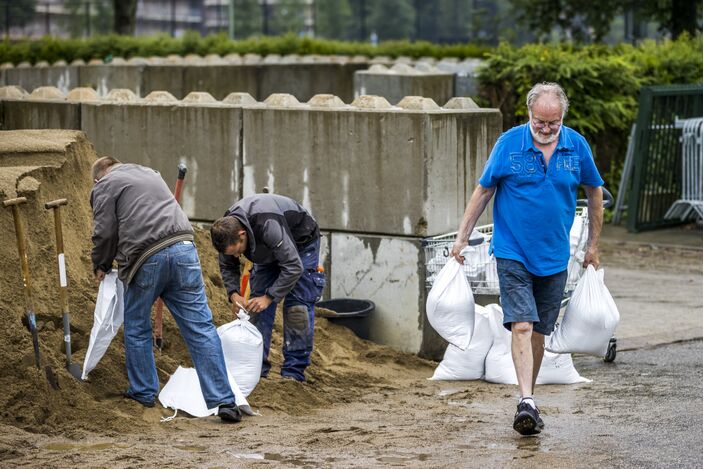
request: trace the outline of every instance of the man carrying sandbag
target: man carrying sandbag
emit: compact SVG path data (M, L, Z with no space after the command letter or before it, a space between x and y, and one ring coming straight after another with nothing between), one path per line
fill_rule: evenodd
M118 265L118 276L125 285L124 302L124 336L127 372L130 385L124 395L148 407L154 406L159 386L152 345L151 310L156 298L161 297L173 316L187 345L197 373L203 395L208 408L218 407L218 415L225 421L239 421L241 416L228 380L221 343L212 320L212 314L207 303L199 258L194 243L193 231L189 221L160 175L152 169L134 164L122 164L112 157L102 157L95 162L92 169L93 187L91 195L94 222L92 260L96 279L100 281L111 268L114 259Z
M212 243L218 252L222 277L234 311L238 309L237 304L244 306L254 315L251 321L261 333L264 343L262 377L266 377L271 367L268 357L277 303L283 300L284 339L283 348L284 361L281 371L282 377L305 382L304 372L309 364L313 345L314 321L314 305L320 296L325 282L324 274L317 271L319 258L320 236L318 224L309 212L295 201L287 197L271 194L257 194L242 199L233 205L222 218L215 221L211 228ZM240 254L254 263L250 281L251 298L247 303L240 289Z
M468 237L492 196L496 194L493 211L494 227L490 250L496 258L505 327L512 331L511 350L521 395L512 427L523 435L538 434L544 426L532 394L544 353L544 337L552 332L557 318L567 277L567 269L570 253L569 235L576 207L577 186L583 185L589 204L589 231L584 265L599 265L597 245L602 225L602 180L595 165L588 143L579 133L562 125L568 106L568 100L562 88L553 82L534 85L527 95L529 122L505 132L496 143L477 186L467 206L451 253L460 263L464 260L460 253L467 244Z

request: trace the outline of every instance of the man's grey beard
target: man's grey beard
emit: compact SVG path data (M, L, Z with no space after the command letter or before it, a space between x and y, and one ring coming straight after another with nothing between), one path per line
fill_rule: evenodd
M529 124L530 131L533 137L539 144L543 145L547 145L553 143L559 136L561 130L561 126L556 132L552 133L547 136L545 136L534 130L533 126Z

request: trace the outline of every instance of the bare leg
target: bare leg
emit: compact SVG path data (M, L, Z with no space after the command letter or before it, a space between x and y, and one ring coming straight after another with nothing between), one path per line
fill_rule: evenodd
M532 333L531 341L533 361L533 370L532 381L531 394L534 394L535 390L535 386L537 378L543 358L544 354L544 335L536 332Z
M533 372L533 362L534 358L532 348L533 325L529 322L517 322L512 324L512 356L517 377L521 397L532 396Z

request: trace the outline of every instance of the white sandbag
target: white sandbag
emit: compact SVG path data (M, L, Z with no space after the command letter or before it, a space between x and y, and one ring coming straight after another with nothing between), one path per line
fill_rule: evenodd
M158 395L159 402L165 407L179 411L183 411L195 417L205 417L217 414L218 407L208 409L202 393L197 373L194 368L186 368L179 366L175 373L171 376L169 380ZM249 415L254 415L254 413L231 375L228 372L228 378L237 404L241 411Z
M249 322L249 316L241 309L236 320L221 326L217 329L222 345L226 366L245 397L252 392L260 380L263 356L263 340L261 334L255 326Z
M501 307L497 305L488 305L489 319L493 319L492 326L495 335L492 347L487 355L485 366L485 381L503 384L518 384L517 378L511 352L511 340L512 334L503 325L503 313ZM556 354L545 351L542 363L535 384L573 384L591 381L581 377L575 368L570 354Z
M478 380L484 377L485 360L493 342L493 333L489 324L489 314L483 306L475 305L475 313L474 332L470 344L465 352L449 343L442 360L435 370L431 380Z
M496 304L491 304L486 307L488 314L490 327L493 333L493 343L486 357L485 364L485 380L489 382L501 384L518 384L517 377L515 370L511 353L511 332L506 329L503 325L503 312L501 307Z
M466 278L459 263L451 257L437 276L427 298L426 307L427 318L431 325L444 339L462 350L466 350L469 345L474 330L474 298Z
M96 366L105 353L112 340L117 333L124 320L124 286L117 276L117 271L113 269L105 275L100 284L94 314L94 324L92 328L88 347L83 365L82 379L86 380L89 374Z
M556 353L584 353L599 356L605 356L610 340L620 319L618 310L604 282L604 269L597 271L590 265L578 283L569 302L563 319L551 337L545 348L549 351Z
M581 376L575 368L572 359L571 354L556 354L545 350L543 359L539 373L536 380L536 385L549 384L574 384L579 383L590 382L592 381Z

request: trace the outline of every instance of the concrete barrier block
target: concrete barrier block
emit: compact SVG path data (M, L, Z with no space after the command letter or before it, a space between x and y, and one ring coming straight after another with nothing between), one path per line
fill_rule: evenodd
M368 108L359 110L344 108L337 110L310 108L297 109L246 108L243 114L243 195L251 195L267 185L272 192L294 197L314 212L322 229L413 236L438 235L456 230L469 196L501 128L500 112L493 110L451 112L440 110L422 112Z
M479 106L471 98L467 97L452 97L442 108L449 109L479 109Z
M0 120L3 130L34 129L63 129L80 130L80 104L63 100L15 99L0 99L2 103L2 116Z
M240 148L241 108L223 105L182 105L178 102L167 105L149 105L145 103L100 103L82 103L81 113L82 127L100 155L111 155L125 162L143 164L159 171L171 188L175 182L178 163L184 163L188 168L183 195L182 206L190 218L197 221L212 221L220 217L233 202L241 197L240 184L241 165Z
M197 92L193 91L184 97L182 101L184 103L196 103L200 104L207 103L213 103L217 102L213 96L206 92Z
M135 102L139 99L135 93L131 90L127 89L112 89L104 98L105 101L120 102Z
M367 94L382 96L390 102L398 102L406 96L421 96L431 98L437 103L445 103L453 96L454 84L454 76L449 73L422 73L406 64L396 64L391 69L391 73L377 73L371 70L367 71L356 71L354 77L354 87L355 97Z
M166 60L168 64L180 65L184 63L184 58L181 56L177 54L171 54L167 55Z
M425 111L432 110L437 110L441 108L430 98L426 98L419 96L406 96L396 106L409 110L421 110Z
M19 86L13 85L9 85L11 86L6 86L0 87L0 99L22 99L30 94L23 88Z
M47 61L43 60L38 62L34 65L37 68L44 68L49 67L49 63Z
M18 68L32 68L32 64L30 62L26 61L22 61L15 67Z
M344 102L338 97L330 94L318 94L311 98L308 103L311 107L330 108L341 108L346 106Z
M406 56L398 56L394 61L395 63L400 64L406 64L410 65L414 64L414 60L410 57Z
M353 298L368 299L374 302L376 307L374 313L364 319L368 324L372 341L406 352L419 354L426 357L434 355L441 357L446 344L430 327L425 317L425 268L420 238L399 238L384 236L375 236L357 233L333 233L331 234L329 282L331 286L330 298Z
M129 63L122 57L114 57L110 60L109 65L126 65Z
M369 62L369 58L367 56L361 55L356 55L352 57L351 56L350 62L357 64L366 64Z
M204 58L197 54L188 54L184 57L183 58L183 62L186 64L193 65L197 65L205 63L204 62Z
M163 65L168 63L168 61L165 57L155 56L151 56L147 58L148 63L154 65Z
M86 64L86 63L83 59L77 58L78 59L74 59L70 64L72 66L77 66L75 67L87 65Z
M224 59L224 58L217 54L209 54L204 57L204 61L208 64L223 64L227 63Z
M354 108L355 107L362 109L388 109L392 108L391 104L384 97L373 95L361 95L354 100L351 104Z
M224 104L225 103L232 105L240 106L247 105L253 105L258 103L249 93L241 92L232 92L222 100Z
M281 55L277 54L267 54L269 55L265 56L261 63L266 64L277 64L281 62Z
M97 93L93 88L83 87L79 87L71 90L66 96L66 100L70 102L82 102L99 101L100 99Z
M166 91L153 91L148 95L144 98L144 102L151 104L166 103L175 103L179 101L170 93Z
M104 61L101 59L93 58L88 61L87 65L91 66L104 65Z
M53 86L42 86L37 88L32 91L27 99L33 100L37 99L44 100L65 100L66 95L57 88Z
M184 77L185 71L188 67L182 65L166 64L151 64L142 68L141 93L136 93L140 96L146 96L154 91L167 91L179 99L185 97L184 88ZM218 96L210 90L206 89L189 89L189 91L207 91L216 96Z
M204 91L209 93L216 99L220 100L226 97L230 92L245 92L258 97L258 70L256 66L247 65L243 65L221 64L223 65L212 65L192 67L184 67L183 72L183 76L182 93L186 94L193 91Z
M79 86L78 72L78 68L74 66L46 66L44 67L30 67L7 69L5 72L5 83L8 85L16 85L21 86L30 92L42 86L54 86L66 93L73 88Z
M293 95L301 102L306 102L316 94L332 94L338 96L345 102L350 102L353 98L353 72L362 68L363 64L309 63L300 62L292 64L271 64L259 66L259 83L258 94L254 95L257 99L261 100L274 93L288 93ZM234 91L247 91L239 89Z
M58 67L63 67L68 66L67 62L65 60L61 59L52 64L53 66Z
M242 64L243 60L241 55L237 53L228 53L224 58L225 61L230 64Z
M141 92L141 86L143 66L112 64L99 64L97 65L88 65L79 69L79 78L81 86L88 86L94 88L100 96L105 96L112 89L120 88L129 89L139 96Z

